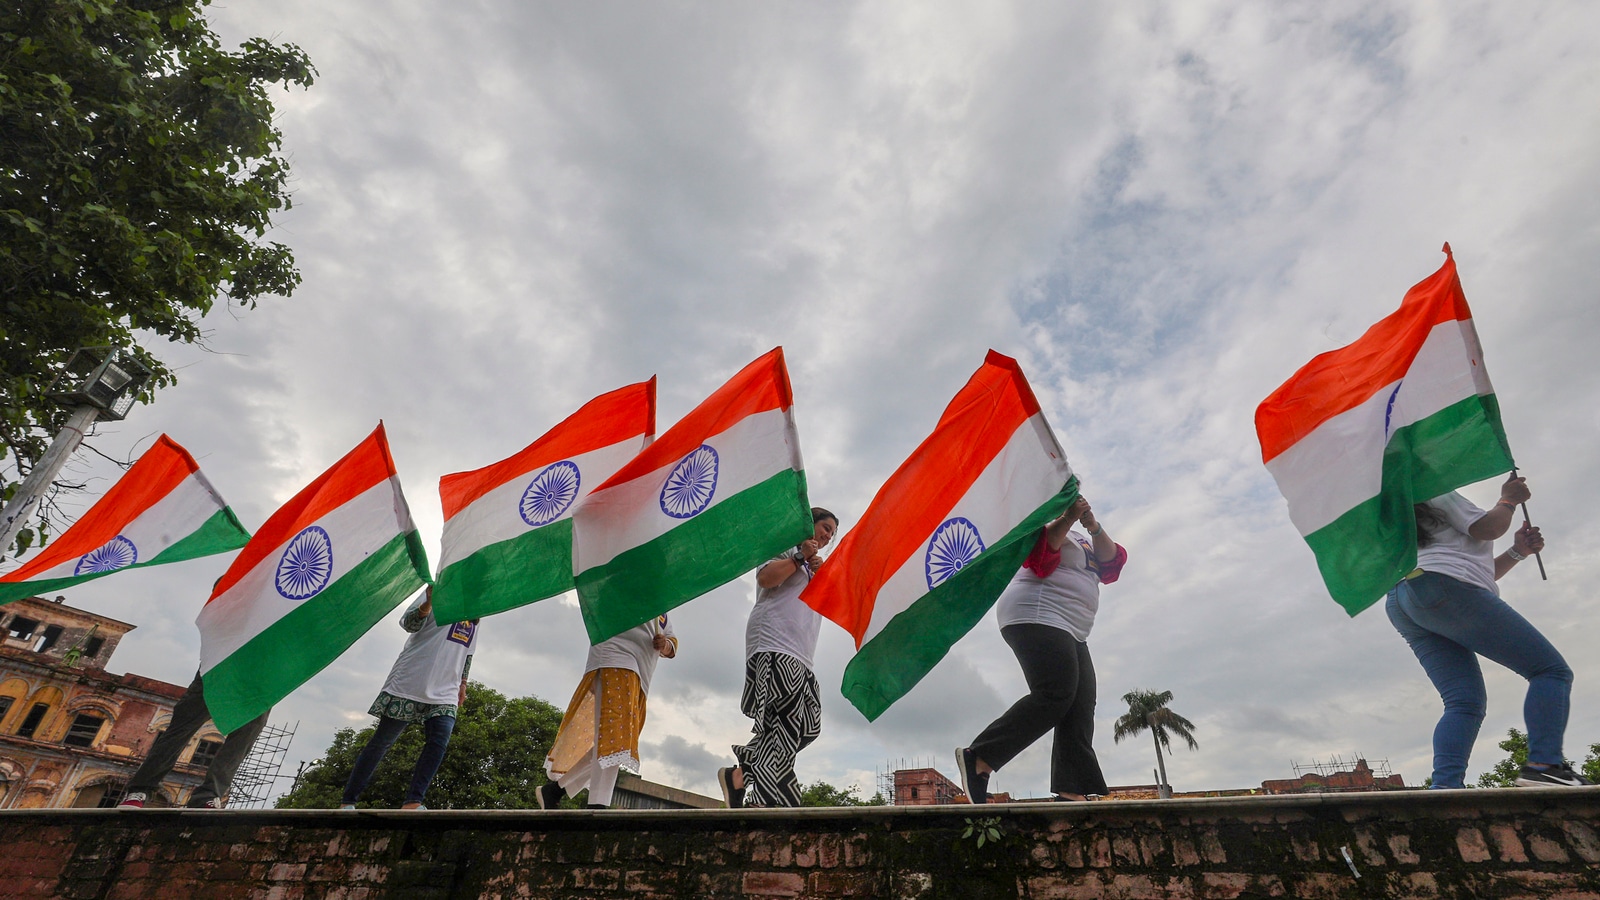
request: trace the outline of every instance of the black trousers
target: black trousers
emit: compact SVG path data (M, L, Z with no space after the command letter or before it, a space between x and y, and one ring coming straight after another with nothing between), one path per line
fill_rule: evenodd
M1064 630L1041 624L1021 624L1004 627L1000 632L1020 663L1030 691L983 731L969 746L975 755L997 771L1050 730L1054 730L1051 778L1051 790L1056 793L1106 794L1107 787L1092 745L1097 686L1095 673L1087 645Z
M157 736L143 762L127 784L126 791L154 794L173 769L188 742L211 717L205 702L201 677L199 672L175 707L168 727ZM225 736L223 743L208 767L200 785L195 788L186 805L190 807L200 807L213 798L226 798L234 775L264 729L269 711Z

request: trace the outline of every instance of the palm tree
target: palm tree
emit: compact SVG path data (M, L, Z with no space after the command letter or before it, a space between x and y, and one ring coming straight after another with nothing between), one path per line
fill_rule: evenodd
M1198 750L1198 744L1193 735L1194 723L1166 707L1174 697L1171 691L1133 690L1121 698L1128 704L1129 712L1117 720L1114 727L1114 742L1120 742L1126 737L1136 736L1147 729L1151 731L1155 745L1159 774L1158 794L1164 798L1171 798L1171 789L1167 779L1162 752L1163 746L1170 752L1170 733L1181 737L1191 750Z

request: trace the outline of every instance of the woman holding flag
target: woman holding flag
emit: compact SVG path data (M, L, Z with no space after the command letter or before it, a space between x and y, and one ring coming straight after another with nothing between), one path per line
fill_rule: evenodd
M752 738L746 745L732 747L737 765L718 770L718 780L728 806L800 807L800 788L794 773L795 756L820 735L821 697L812 666L823 617L799 598L822 561L819 551L830 543L839 525L836 515L823 508L812 507L813 535L789 552L762 565L756 572L756 601L748 619L746 635L746 674L740 703L741 711L754 720Z
M1512 546L1496 557L1492 543L1511 529L1515 508L1532 496L1525 479L1514 475L1501 486L1501 499L1486 513L1455 491L1415 505L1418 565L1387 594L1386 612L1395 628L1404 637L1441 696L1445 709L1433 735L1434 759L1431 788L1462 788L1470 752L1485 715L1487 697L1478 655L1501 663L1529 681L1524 707L1529 756L1515 783L1524 786L1581 786L1591 783L1567 766L1562 745L1569 712L1573 673L1559 652L1533 625L1500 598L1497 581L1524 559L1543 550L1544 541L1538 528L1526 521L1515 533Z
M639 772L638 740L645 721L647 695L658 658L675 658L679 643L665 614L590 647L584 676L565 713L545 763L549 782L539 787L538 798L541 809L556 809L562 797L588 789L588 808L609 808L620 769Z
M996 607L1002 636L1016 655L1030 691L988 727L967 747L955 751L964 788L971 803L987 803L989 774L996 772L1048 731L1055 730L1050 788L1060 800L1084 800L1089 794L1104 794L1107 789L1092 743L1097 685L1086 641L1099 606L1099 585L1116 582L1126 561L1127 551L1112 540L1082 495L1064 514L1044 527L1031 554L999 599ZM1087 534L1071 529L1075 522L1083 526Z

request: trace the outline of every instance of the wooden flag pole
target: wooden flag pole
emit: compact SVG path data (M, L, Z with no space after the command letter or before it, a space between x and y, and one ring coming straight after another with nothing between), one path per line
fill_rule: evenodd
M1542 561L1542 553L1534 553L1542 580L1548 580L1545 568ZM1528 513L1527 504L1524 502L1520 505L1524 515L1524 521L1525 525L1531 525L1531 520ZM1519 477L1515 466L1512 470L1512 477Z

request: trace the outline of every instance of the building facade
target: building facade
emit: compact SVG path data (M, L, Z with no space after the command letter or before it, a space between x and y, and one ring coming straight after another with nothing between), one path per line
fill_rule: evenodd
M136 626L65 605L61 599L27 598L0 607L0 809L115 806L126 784L154 740L170 721L173 706L186 690L182 686L134 674L113 675L105 668L122 637ZM199 783L205 767L222 743L221 735L209 722L183 750L178 765L149 805L180 805Z

